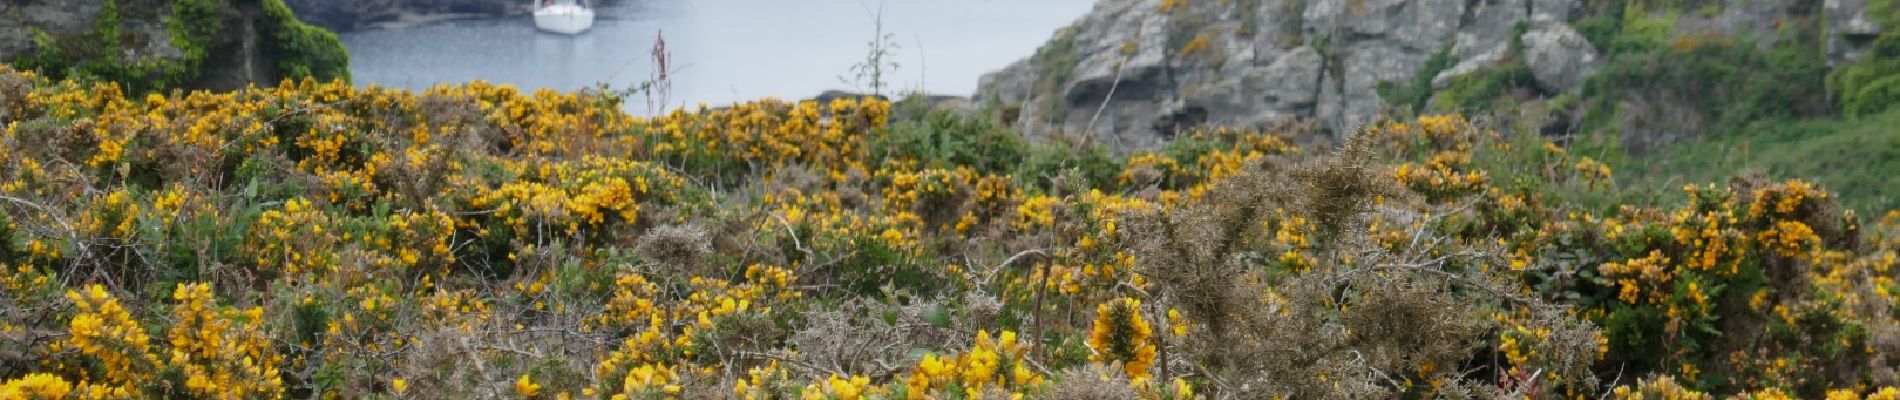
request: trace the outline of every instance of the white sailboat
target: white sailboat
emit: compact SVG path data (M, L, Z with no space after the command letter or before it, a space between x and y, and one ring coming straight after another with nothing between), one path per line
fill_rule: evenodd
M573 35L589 30L593 24L595 15L593 10L587 7L583 0L536 0L534 18L537 29L550 32Z

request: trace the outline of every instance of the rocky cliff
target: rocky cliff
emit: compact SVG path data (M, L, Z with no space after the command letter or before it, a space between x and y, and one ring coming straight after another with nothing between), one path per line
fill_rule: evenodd
M59 78L94 78L119 82L133 92L179 88L233 89L251 85L274 85L284 77L348 78L347 54L333 33L300 22L281 0L10 0L0 4L0 61Z
M1184 127L1201 124L1244 126L1308 117L1332 132L1374 118L1391 106L1425 105L1432 90L1458 85L1461 76L1510 68L1524 84L1511 86L1533 97L1548 98L1577 93L1604 63L1609 37L1653 28L1680 46L1684 38L1719 37L1765 48L1784 37L1800 34L1791 27L1815 26L1831 63L1855 59L1883 29L1868 14L1868 0L1745 0L1714 0L1646 7L1633 2L1566 0L1101 0L1090 13L1058 34L1035 55L982 78L976 100L995 106L1029 133L1086 132L1124 146L1150 145Z

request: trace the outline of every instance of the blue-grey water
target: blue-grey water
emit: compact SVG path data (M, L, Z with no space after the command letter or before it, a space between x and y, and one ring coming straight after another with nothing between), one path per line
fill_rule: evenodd
M405 27L347 32L341 38L351 53L352 73L356 83L417 89L476 80L513 84L526 90L545 88L572 90L607 83L623 88L649 79L654 67L650 56L655 37L663 32L673 65L670 105L721 104L765 97L806 98L828 89L863 89L850 82L851 67L864 59L875 28L871 17L882 2L885 30L898 46L893 56L900 65L890 78L890 89L966 96L974 91L978 77L1029 55L1054 32L1087 12L1093 0L625 0L598 9L594 29L576 37L536 32L529 17L449 21Z

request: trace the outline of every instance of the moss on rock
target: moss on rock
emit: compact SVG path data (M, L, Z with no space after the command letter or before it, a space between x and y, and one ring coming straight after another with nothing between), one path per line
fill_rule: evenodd
M105 0L95 15L75 17L92 19L90 26L80 32L34 27L34 50L7 61L53 78L114 82L130 93L160 92L174 89L227 88L248 83L270 84L282 79L316 78L320 80L349 79L347 51L335 34L300 21L281 0ZM269 70L228 77L207 75L238 73L246 68L213 68L206 63L269 65ZM261 51L234 43L258 37ZM245 20L259 20L251 30L243 29Z
M349 80L349 55L336 34L325 29L302 22L282 0L259 0L270 23L275 42L276 70L281 77L288 78L311 77L325 81L335 79Z

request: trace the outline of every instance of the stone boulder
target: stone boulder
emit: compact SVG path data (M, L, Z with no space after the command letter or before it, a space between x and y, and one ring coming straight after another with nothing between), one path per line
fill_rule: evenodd
M1871 46L1873 42L1885 30L1874 19L1869 10L1872 0L1825 0L1823 7L1828 25L1827 49L1830 65L1839 65L1859 59Z
M1561 93L1579 89L1584 81L1601 66L1597 51L1587 39L1568 26L1559 24L1548 24L1529 30L1521 36L1524 61L1539 87L1549 93Z

